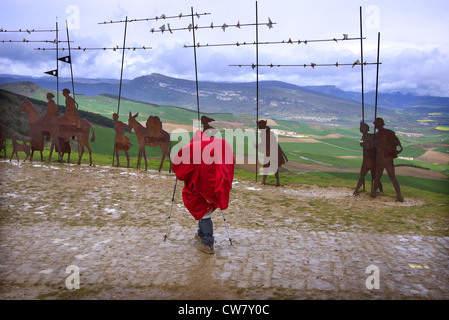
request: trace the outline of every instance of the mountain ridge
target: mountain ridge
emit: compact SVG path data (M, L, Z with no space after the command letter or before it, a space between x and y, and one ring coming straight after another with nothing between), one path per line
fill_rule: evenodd
M282 119L328 121L340 120L354 122L360 120L361 108L361 93L346 91L340 89L333 85L323 86L300 86L280 81L259 81L259 116ZM180 107L192 110L197 110L196 89L195 81L175 78L156 73L122 81L122 97L147 103ZM256 82L222 82L198 81L200 110L207 113L224 112L235 114L243 112L254 114L256 110ZM378 93L378 111L382 116L394 117L397 112L408 108L424 107L430 110L445 111L449 110L449 98L422 96L414 96L409 94L395 93L390 94ZM112 79L76 79L75 84L75 93L90 96L105 94L117 95L119 91L119 81ZM46 77L39 77L0 75L0 85L20 80L29 80L44 88L56 90L56 82L54 78ZM374 107L374 92L366 92L365 97L365 111L369 117L373 113ZM66 87L72 88L71 78L59 78L59 91Z

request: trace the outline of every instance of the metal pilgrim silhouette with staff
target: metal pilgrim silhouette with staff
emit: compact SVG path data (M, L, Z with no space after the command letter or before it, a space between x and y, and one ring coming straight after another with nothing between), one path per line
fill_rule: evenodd
M267 175L274 173L276 180L276 186L280 186L279 173L279 168L288 161L287 157L283 151L274 134L269 126L267 126L267 120L260 120L257 124L259 130L262 130L261 141L259 145L259 149L265 156L263 167L263 179L262 184L266 184Z
M381 180L384 170L386 171L394 187L396 194L397 201L403 202L403 198L401 192L399 183L395 177L394 160L398 154L402 152L403 148L399 140L394 131L384 128L385 124L384 120L381 118L376 118L373 124L378 131L374 134L368 134L369 126L365 123L360 123L360 130L363 134L361 145L363 148L363 160L360 172L358 183L353 193L355 195L363 184L364 187L364 179L367 173L371 171L372 179L372 186L370 195L375 198L378 190L382 193L383 191Z
M389 178L392 182L397 196L398 201L403 202L403 198L401 193L400 186L395 176L394 161L398 154L402 152L403 149L401 144L394 131L384 128L385 124L383 118L375 118L374 124L378 131L375 135L375 174L374 185L371 191L371 196L376 197L376 191L381 185L380 180L385 169Z
M375 176L375 149L374 142L375 144L374 134L368 133L370 128L368 124L361 122L360 125L360 131L362 134L362 141L360 145L363 149L363 158L362 165L360 171L360 176L356 187L353 193L355 196L362 185L365 192L365 177L368 172L370 172L373 180ZM379 188L382 193L383 191L382 184L379 182Z

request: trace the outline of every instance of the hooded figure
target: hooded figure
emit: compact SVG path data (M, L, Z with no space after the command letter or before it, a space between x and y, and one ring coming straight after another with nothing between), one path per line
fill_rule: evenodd
M173 170L179 180L184 181L184 187L182 191L182 196L184 204L193 217L198 221L199 227L197 235L197 239L201 240L203 244L202 250L208 253L213 253L214 249L213 224L211 218L211 214L217 208L224 210L228 207L229 201L229 196L233 181L235 160L232 149L224 139L219 139L211 137L197 130L191 142L182 148L172 160L173 166Z

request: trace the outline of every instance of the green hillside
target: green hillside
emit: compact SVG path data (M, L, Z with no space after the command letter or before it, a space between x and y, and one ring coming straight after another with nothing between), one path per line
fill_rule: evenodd
M292 134L301 135L315 140L315 142L303 142L299 139L283 139L280 145L287 155L290 162L297 162L311 164L318 164L328 168L360 168L362 160L362 149L360 145L361 135L357 127L330 124L317 122L313 123L302 123L294 121L272 119L276 121L270 128L286 131ZM79 105L80 116L86 118L95 126L96 142L90 144L95 155L93 160L106 164L112 164L113 142L114 133L113 129L112 113L117 111L118 101L115 96L109 95L89 96L77 95L76 99ZM18 112L18 108L25 98L29 97L40 113L45 113L46 107L45 93L52 91L37 86L29 82L23 82L1 86L12 91L0 90L0 109L1 123L9 139L14 132L22 139L26 139L28 135L28 121L25 114ZM404 148L401 156L410 159L395 159L395 165L417 167L436 171L449 175L449 164L419 161L415 159L424 154L429 149L445 154L449 153L449 132L417 127L421 130L406 128L393 128L398 131L419 133L409 136L405 135L399 136ZM120 110L120 120L127 123L129 111L133 113L139 112L138 121L145 121L149 115L159 116L164 124L176 124L192 128L192 119L197 119L197 112L188 109L144 103L127 99L121 99ZM224 123L223 127L217 126L223 136L226 123L233 124L239 123L243 129L254 128L255 118L244 113L236 114L215 113L206 115ZM137 163L138 142L134 133L126 133L134 144L130 151L132 167ZM147 147L147 156L154 158L153 169L157 168L161 154L160 149ZM255 154L248 147L248 141L234 142L234 150L244 150L245 154ZM125 162L124 153L120 153L121 165ZM346 175L346 179L355 179L355 175ZM60 94L60 105L65 101L61 93ZM60 106L60 113L65 112L65 107ZM22 96L12 92L23 92ZM337 138L329 137L336 134ZM84 162L88 159L85 155Z

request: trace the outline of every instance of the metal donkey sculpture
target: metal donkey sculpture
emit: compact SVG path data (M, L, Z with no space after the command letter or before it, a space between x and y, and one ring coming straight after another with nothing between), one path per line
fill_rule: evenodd
M170 167L169 172L171 172L172 167L170 158L171 146L170 136L167 132L162 129L162 124L159 117L155 116L151 116L147 119L146 126L144 126L139 122L135 119L138 117L139 113L133 115L129 111L129 118L128 125L130 134L133 129L136 133L139 145L139 150L138 157L137 168L140 168L140 163L142 155L143 155L145 162L145 170L147 170L147 159L145 150L145 146L156 147L154 146L159 146L162 152L162 157L161 162L159 168L159 172L160 172L164 161L166 156L170 159Z

